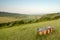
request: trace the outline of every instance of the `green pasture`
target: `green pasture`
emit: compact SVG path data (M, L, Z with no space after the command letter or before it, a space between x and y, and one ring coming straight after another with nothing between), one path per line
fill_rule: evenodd
M43 22L33 23L28 24L24 24L17 26L12 26L14 27L0 29L0 40L60 40L60 19L56 20ZM48 26L52 26L54 30L52 33L46 35L40 36L37 34L37 29L40 27L47 27Z

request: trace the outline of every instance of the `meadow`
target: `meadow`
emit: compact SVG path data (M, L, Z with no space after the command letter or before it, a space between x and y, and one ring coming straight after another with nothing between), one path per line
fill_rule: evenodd
M55 20L47 21L42 22L32 23L19 25L17 26L12 26L14 27L0 29L0 40L60 40L60 19ZM48 26L52 26L54 30L52 33L46 35L40 36L37 34L37 29L40 27L47 27Z
M21 20L21 19L16 18L12 17L0 17L0 23L8 23L9 22Z

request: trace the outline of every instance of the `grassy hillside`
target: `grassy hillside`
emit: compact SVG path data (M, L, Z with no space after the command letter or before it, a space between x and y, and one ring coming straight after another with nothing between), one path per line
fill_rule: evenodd
M14 13L4 12L0 12L0 27L3 28L1 27L6 28L3 26L13 27L11 26L18 25L31 23L35 23L39 22L52 20L59 19L60 17L60 13L55 13L43 15L32 15L20 14Z
M27 24L23 24L19 26L15 26L10 28L6 28L0 29L0 40L60 40L60 19L51 21L43 22L35 23ZM47 26L53 26L54 30L54 32L46 35L44 36L38 36L37 33L37 28L42 27L46 27Z
M9 22L18 21L23 19L28 16L24 14L13 13L5 12L0 12L0 23L7 23Z
M13 13L7 12L0 12L0 17L16 17L17 18L26 17L26 15L24 14Z

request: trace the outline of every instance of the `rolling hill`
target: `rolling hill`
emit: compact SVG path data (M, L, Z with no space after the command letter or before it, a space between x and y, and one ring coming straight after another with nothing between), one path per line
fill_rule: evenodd
M26 24L25 24L18 26L14 26L10 28L4 28L6 29L2 28L4 29L0 29L0 40L60 40L60 19L57 20L49 21L36 23ZM38 36L37 33L37 29L40 27L47 27L48 26L52 26L54 28L54 32L43 36Z
M27 14L9 13L9 12L0 12L0 26L7 26L7 25L9 26L11 24L11 27L12 25L17 25L17 24L20 25L20 24L28 24L28 23L42 22L42 21L50 21L50 20L55 20L60 18L60 13L45 14L45 15L27 15ZM9 25L8 25L9 24Z
M17 17L17 18L22 16L23 17L27 16L24 14L13 13L7 12L0 12L0 17Z
M5 23L9 22L22 20L24 18L28 16L24 14L22 14L14 13L4 12L0 12L0 23Z
M20 14L14 13L4 12L0 12L0 40L60 40L60 13L55 13L42 15L32 15ZM52 26L54 30L53 33L47 34L48 35L38 36L37 31L38 28L43 27L47 27L48 26ZM21 26L21 24L22 24L22 25ZM5 29L5 27L6 27L6 28Z

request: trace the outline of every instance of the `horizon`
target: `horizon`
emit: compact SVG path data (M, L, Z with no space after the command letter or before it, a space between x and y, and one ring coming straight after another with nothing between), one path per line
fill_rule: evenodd
M55 14L60 13L60 12L57 12L53 13L45 13L41 14L43 13L39 14L24 14L24 12L23 15L44 15L51 14ZM1 12L7 13L10 14L22 14L23 13L20 13L8 12L0 11Z
M15 13L26 14L44 14L55 13L60 12L60 0L0 0L0 11L7 12Z

